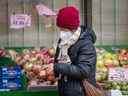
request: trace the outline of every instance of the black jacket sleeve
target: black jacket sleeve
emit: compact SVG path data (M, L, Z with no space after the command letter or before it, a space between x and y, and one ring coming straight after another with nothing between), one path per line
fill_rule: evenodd
M95 48L92 42L91 41L85 42L86 41L82 42L81 41L81 45L78 52L77 60L78 64L55 64L54 67L55 74L59 74L66 75L66 76L80 79L88 78L90 72L95 70L92 70L94 67L96 63L96 53Z

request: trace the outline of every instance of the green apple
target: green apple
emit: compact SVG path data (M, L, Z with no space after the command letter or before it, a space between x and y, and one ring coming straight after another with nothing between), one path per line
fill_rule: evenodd
M104 62L104 64L113 64L113 60L111 59L105 59Z
M102 79L103 78L99 75L97 75L96 78L97 81L101 81Z
M120 90L121 88L122 87L118 85L114 88Z
M112 57L113 57L111 53L106 53L104 56L105 59L112 59Z
M119 61L117 60L113 60L113 65L118 66L119 66Z
M112 87L115 88L117 88L115 87L119 84L116 82L112 82Z
M26 63L24 66L25 71L30 71L32 68L33 64L31 63Z
M102 60L98 60L96 66L100 68L104 67L104 63L103 58Z
M97 56L97 60L103 60L103 56L100 54L98 55Z
M105 67L104 67L100 70L103 70L101 71L105 73L108 72L108 69Z

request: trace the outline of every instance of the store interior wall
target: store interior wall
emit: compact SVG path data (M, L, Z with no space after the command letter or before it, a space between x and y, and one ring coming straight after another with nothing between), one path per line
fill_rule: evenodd
M39 16L35 8L35 5L40 2L44 4L48 7L56 11L61 8L65 6L72 5L72 2L73 4L75 0L4 0L0 0L0 37L0 47L31 47L29 46L39 47L43 46L48 47L52 47L57 40L59 36L58 30L55 23L55 19L46 17L44 16ZM32 18L32 25L33 26L22 29L12 29L8 26L10 26L10 15L15 14L16 14L20 13L30 14ZM84 14L82 10L80 10L81 12L81 22L83 25L83 18ZM81 2L78 2L76 5L77 7L81 9ZM76 0L77 1L79 0Z
M127 45L128 39L128 0L92 0L92 22L93 28L96 33L97 37L97 43L95 44L100 45Z

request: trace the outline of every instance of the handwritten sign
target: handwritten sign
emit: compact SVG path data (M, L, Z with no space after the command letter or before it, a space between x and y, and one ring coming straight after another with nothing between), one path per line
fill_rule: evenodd
M109 69L109 73L108 80L111 81L127 81L128 83L128 68L111 68Z
M26 14L14 14L16 15L11 15L10 18L10 28L17 29L25 28L26 27L30 27L31 25L31 16Z
M49 16L53 16L57 14L54 12L49 8L42 4L38 4L37 6L36 4L36 8L37 10L39 15L42 16L42 15Z

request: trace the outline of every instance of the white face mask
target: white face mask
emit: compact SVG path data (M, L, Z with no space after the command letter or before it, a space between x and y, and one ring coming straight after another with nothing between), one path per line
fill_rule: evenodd
M64 31L60 31L60 38L63 40L68 40L73 34L73 33L69 31L69 32Z

